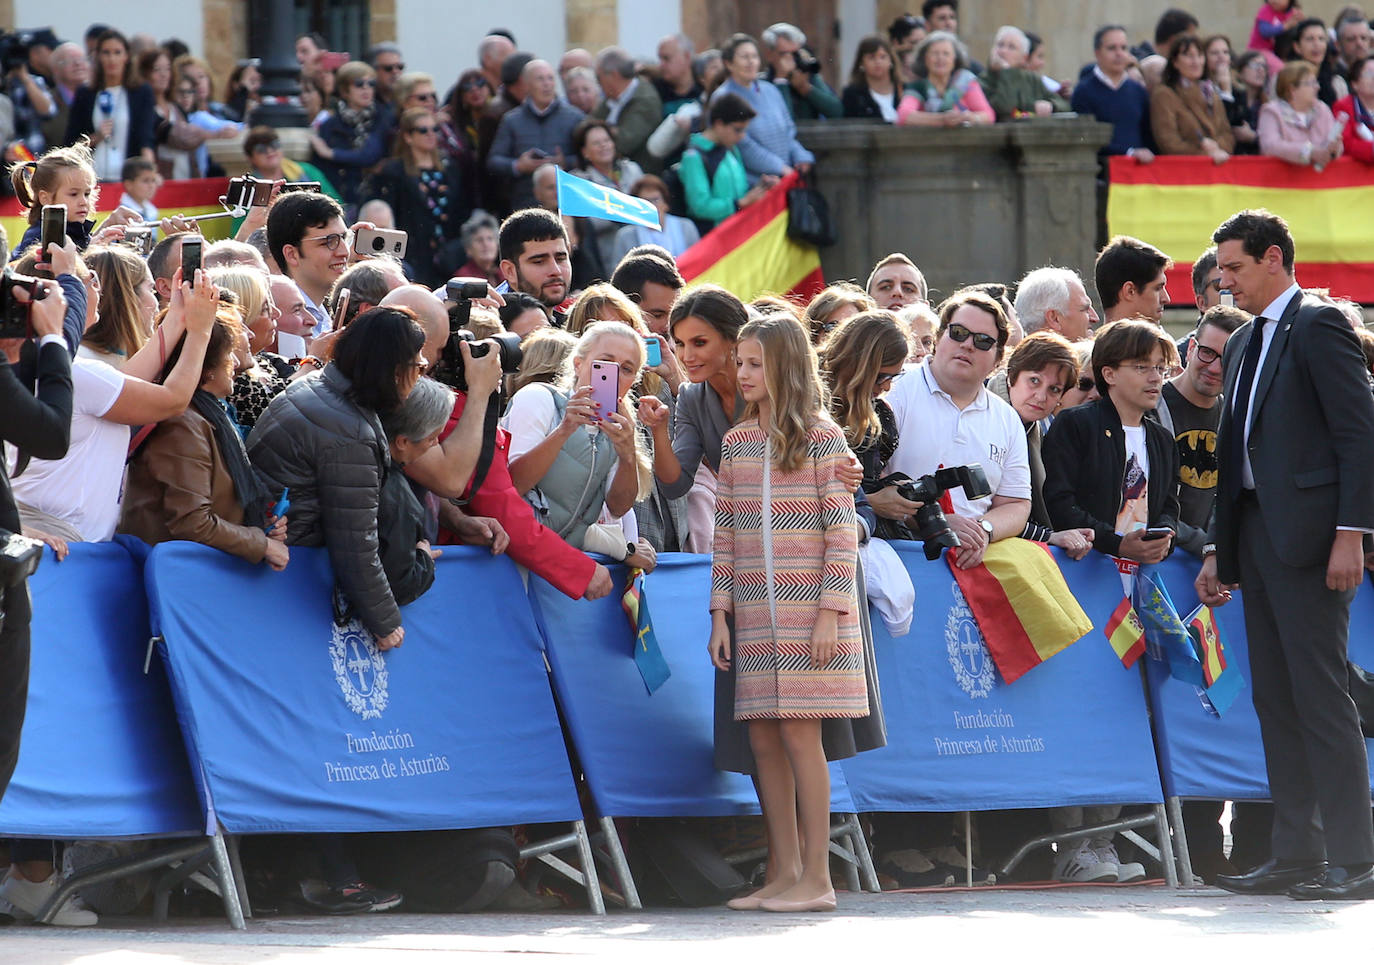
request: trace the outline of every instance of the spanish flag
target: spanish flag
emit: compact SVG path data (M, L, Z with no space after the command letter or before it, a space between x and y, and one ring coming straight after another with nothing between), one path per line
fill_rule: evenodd
M1125 667L1130 668L1145 652L1145 629L1129 598L1124 598L1111 616L1104 631L1113 649Z
M1374 179L1367 164L1341 157L1321 171L1264 157L1234 157L1220 166L1205 157L1170 156L1145 165L1124 157L1112 158L1107 218L1110 233L1132 235L1157 246L1175 262L1166 279L1173 298L1187 300L1191 292L1191 261L1210 245L1211 233L1230 216L1243 209L1263 207L1283 217L1290 226L1296 243L1297 273L1304 287L1329 288L1334 295L1365 303L1374 302L1374 237L1367 228L1374 223Z
M1004 681L1009 684L1088 633L1093 626L1069 589L1058 566L1045 545L1017 537L990 543L980 565L967 569L958 568L949 554L945 557L982 633L990 653Z
M1202 667L1205 686L1211 688L1227 666L1225 656L1212 607L1201 606L1188 624L1188 631L1198 651Z
M790 294L809 299L825 286L819 254L815 248L787 238L788 216L787 191L798 184L799 174L793 173L773 188L758 201L741 209L721 223L678 258L678 268L688 283L712 282L725 288L746 302L766 293Z
M153 199L163 217L174 215L199 215L225 212L217 199L227 191L227 179L176 180L164 182ZM7 234L11 246L17 245L28 227L27 213L12 196L0 202L0 224ZM118 206L122 191L120 184L108 183L102 185L94 220L99 223ZM226 218L200 222L201 233L209 240L230 238L231 219Z

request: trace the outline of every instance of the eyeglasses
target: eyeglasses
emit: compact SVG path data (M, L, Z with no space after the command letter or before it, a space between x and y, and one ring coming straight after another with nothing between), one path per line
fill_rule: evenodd
M265 154L281 150L281 144L278 140L270 142L254 145L251 151L255 154Z
M331 251L335 251L341 243L347 246L351 246L353 238L353 232L350 230L340 233L332 233L321 236L316 236L302 239L302 242L318 241L322 243L325 248Z
M375 79L360 79L354 81L352 86L356 88L373 88L377 87Z
M418 100L433 102L437 102L437 96L436 92L430 91L431 92L417 93L412 94L411 97Z
M473 79L460 84L459 90L465 92L481 88L486 88L488 85L484 79Z
M198 91L194 88L181 88L176 91L178 96L195 96Z
M1132 369L1137 375L1146 376L1152 372L1165 379L1171 371L1171 367L1167 365L1149 365L1138 363L1132 363L1122 367Z
M410 133L421 134L431 134L436 133L438 127L430 126L425 126L421 127L417 126L410 129Z
M986 352L995 349L998 341L996 337L982 333L974 333L963 324L953 323L947 327L946 332L955 342L962 343L967 341L972 337L974 346L977 350Z
M1195 342L1193 348L1197 358L1205 365L1209 365L1221 358L1222 353L1208 347L1202 345Z

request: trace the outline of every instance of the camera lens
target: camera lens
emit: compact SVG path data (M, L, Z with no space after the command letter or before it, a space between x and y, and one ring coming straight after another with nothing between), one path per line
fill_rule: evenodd
M386 241L384 237L378 236L372 239L372 250L375 252L381 252L385 249Z

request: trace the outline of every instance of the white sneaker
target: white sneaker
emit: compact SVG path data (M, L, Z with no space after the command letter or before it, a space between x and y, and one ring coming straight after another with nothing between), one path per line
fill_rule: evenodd
M1076 846L1071 843L1065 846L1066 851L1057 863L1054 876L1056 881L1067 882L1115 882L1118 878L1118 868L1115 863L1102 860L1085 840Z
M62 881L60 874L55 870L44 882L32 882L19 877L12 869L0 883L0 896L12 906L17 919L35 919L53 895L61 887ZM98 917L94 912L81 907L73 897L65 903L52 919L51 924L68 927L86 927L98 924Z
M1143 864L1136 862L1121 862L1113 842L1106 845L1093 849L1099 860L1114 864L1118 870L1117 883L1131 883L1144 880L1146 876Z

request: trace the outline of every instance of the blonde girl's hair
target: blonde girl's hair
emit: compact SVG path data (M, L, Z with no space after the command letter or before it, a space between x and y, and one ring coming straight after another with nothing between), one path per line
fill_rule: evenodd
M135 252L123 246L101 246L87 249L83 257L100 279L99 319L85 331L83 342L105 352L130 357L143 346L150 334L148 324L142 317L136 289L148 274L147 266Z
M842 430L851 449L860 446L866 437L879 431L880 425L873 403L872 392L877 375L882 368L903 365L909 353L907 334L901 322L893 312L875 309L857 314L842 322L831 334L819 351L820 372L830 394L829 411Z
M643 339L635 329L626 323L615 321L596 321L584 330L566 361L559 387L569 390L576 386L577 370L587 359L594 359L597 346L604 340L610 338L620 338L631 342L636 350L635 362L639 370L643 368L646 356ZM631 404L627 406L635 430L634 434L638 487L637 502L646 498L653 493L654 483L651 459L647 450L644 433L640 432L636 415L635 394L632 388L628 398Z
M646 340L652 336L637 306L620 290L609 284L601 283L587 287L574 304L565 320L564 329L572 334L579 336L591 325L603 321L620 321L633 328L641 338ZM658 395L663 381L656 373L644 371L641 377L641 383L646 393Z
M825 413L825 392L819 375L817 357L807 331L794 315L780 313L749 321L740 331L739 342L751 339L758 341L762 349L764 380L770 403L770 422L767 432L772 448L774 466L782 472L799 471L808 456L808 432L818 421L828 418ZM749 403L745 413L745 419L758 417L758 403Z
M238 305L245 325L250 325L257 319L269 297L269 291L266 278L260 270L238 266L231 266L210 270L210 277L219 288L231 291L238 297Z
M40 222L42 205L38 201L38 193L42 191L55 194L61 187L64 179L73 171L82 171L88 176L95 192L92 201L93 209L98 196L99 184L88 139L84 138L76 144L52 149L43 154L38 160L15 163L10 170L11 183L19 203L28 210L28 225L33 226Z
M549 327L537 331L524 340L521 346L523 355L518 371L510 377L509 392L512 396L526 385L537 382L554 383L566 369L566 364L578 343L578 339L566 331Z

